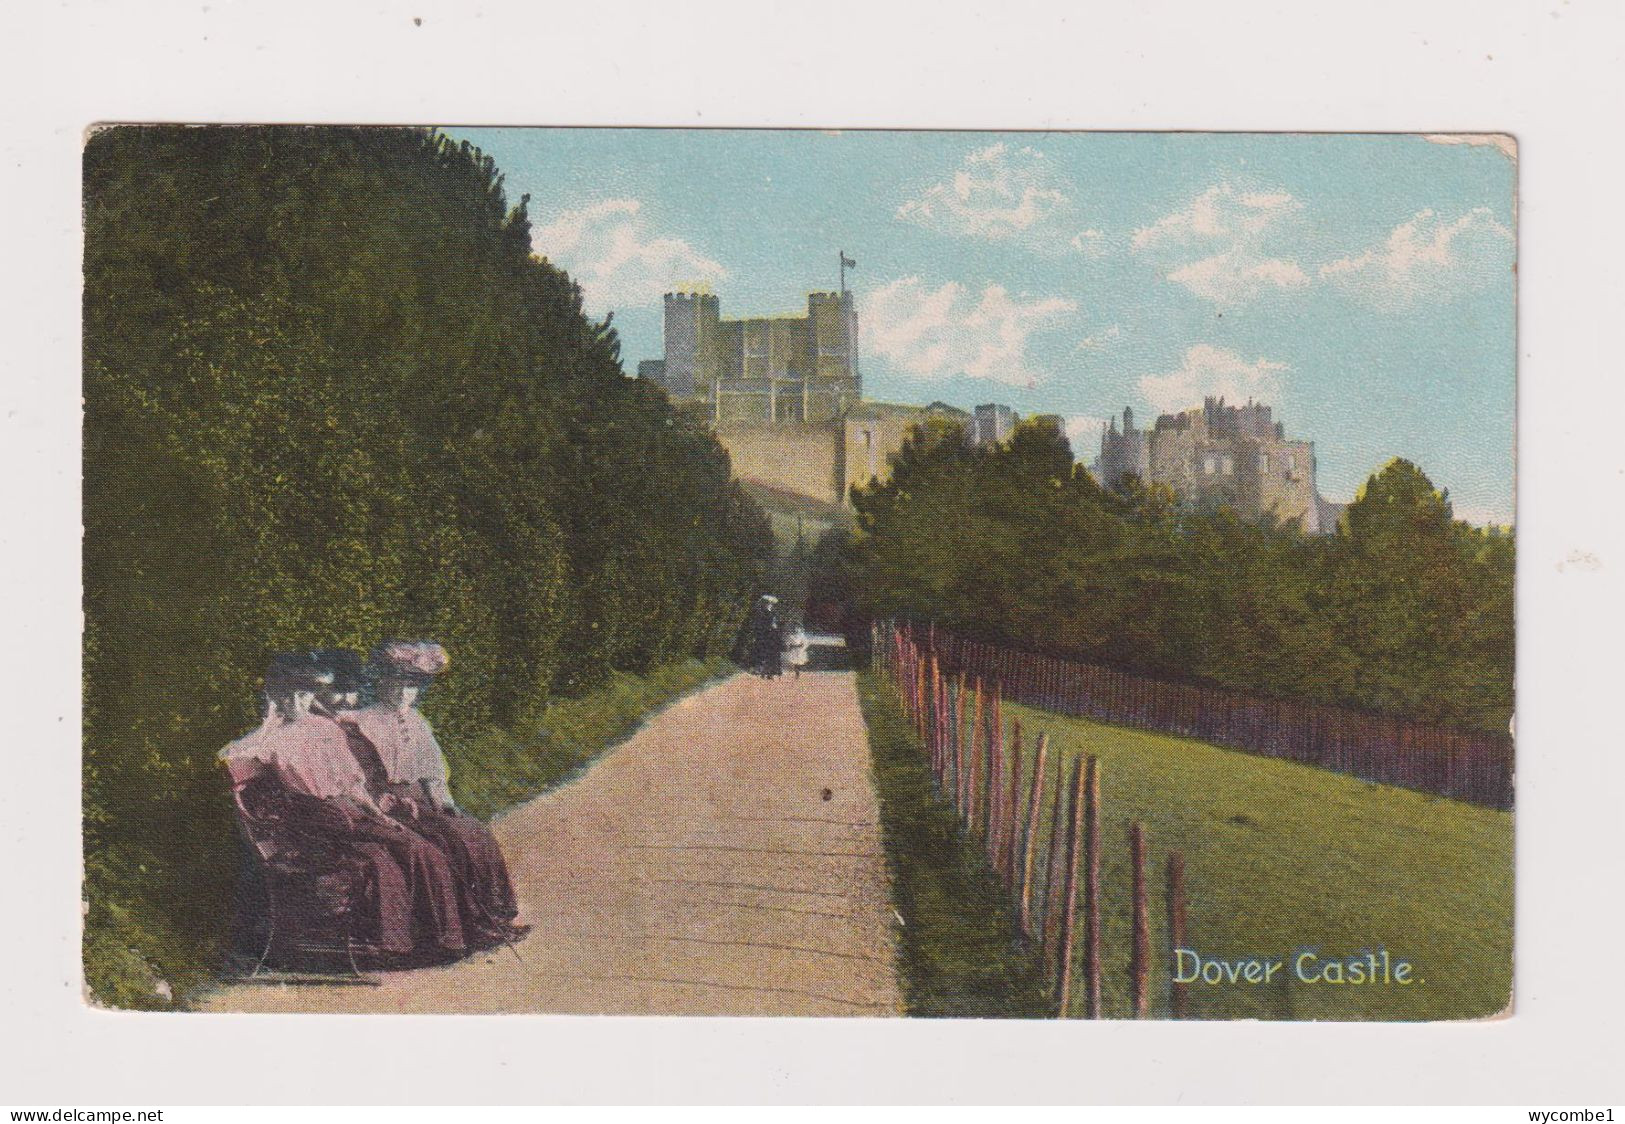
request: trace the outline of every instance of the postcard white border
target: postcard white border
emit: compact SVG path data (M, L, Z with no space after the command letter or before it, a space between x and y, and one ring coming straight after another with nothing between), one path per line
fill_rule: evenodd
M1613 1070L1622 998L1619 804L1620 574L1625 571L1625 469L1617 329L1625 299L1621 221L1622 9L1583 0L1290 4L1272 2L827 4L778 8L733 0L540 6L515 0L116 4L76 1L16 6L4 89L6 217L3 483L9 718L0 824L5 852L0 1099L15 1105L302 1103L781 1102L1583 1103L1621 1093ZM77 930L79 152L83 129L100 120L521 124L1512 132L1520 142L1519 853L1516 1017L1481 1025L1137 1024L406 1017L153 1016L92 1011L80 1005Z

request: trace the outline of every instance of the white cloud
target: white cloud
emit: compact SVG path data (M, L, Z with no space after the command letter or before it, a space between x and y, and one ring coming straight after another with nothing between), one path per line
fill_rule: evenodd
M1427 208L1395 228L1384 241L1357 254L1321 265L1319 276L1360 296L1379 307L1403 307L1430 296L1483 287L1510 275L1512 234L1487 207L1477 207L1449 221Z
M1209 345L1197 345L1186 350L1179 369L1168 373L1146 375L1139 378L1138 387L1144 400L1157 412L1176 412L1200 405L1206 396L1223 397L1233 404L1250 399L1278 402L1282 388L1278 374L1288 369L1285 364L1261 358L1248 362L1235 352Z
M1168 280L1182 285L1199 297L1216 305L1235 306L1249 302L1269 288L1290 289L1303 287L1309 283L1309 278L1297 263L1286 259L1261 257L1244 246L1238 245L1222 253L1181 266L1166 275Z
M1193 199L1189 205L1135 231L1131 242L1136 250L1145 250L1163 246L1201 245L1223 239L1234 240L1251 239L1271 229L1301 209L1302 204L1287 192L1249 191L1224 183L1212 186Z
M1246 190L1224 182L1206 189L1186 206L1134 232L1130 241L1135 250L1170 263L1165 275L1167 280L1184 286L1200 298L1224 307L1245 304L1271 289L1295 289L1309 284L1309 277L1295 260L1273 254L1266 248L1286 230L1303 205L1287 192ZM1189 260L1192 253L1204 254L1195 260Z
M872 290L861 300L865 350L885 358L899 374L923 380L944 379L961 373L1017 386L1033 386L1047 378L1047 373L1033 367L1027 353L1028 340L1034 333L1055 327L1078 309L1075 301L1059 297L1013 297L1001 286L989 283L977 297L961 283L948 282L934 289L926 286L918 277L904 277Z
M1110 346L1122 337L1123 333L1120 326L1113 324L1102 331L1080 339L1075 346L1076 351L1096 351L1103 350Z
M1013 150L1001 142L969 154L949 179L927 187L921 194L900 204L896 217L937 231L989 241L1018 241L1039 249L1061 251L1068 241L1063 221L1073 210L1069 183L1049 166L1042 153L1028 146ZM1083 231L1072 240L1076 249L1085 248L1076 241L1098 231Z
M579 209L562 212L532 230L532 249L565 269L581 287L588 310L598 314L610 309L658 304L664 293L677 288L705 288L728 276L725 268L682 239L654 234L639 199L620 198L599 201Z
M1091 461L1099 454L1102 434L1107 426L1107 419L1088 415L1070 415L1064 418L1064 430L1072 449L1075 461Z

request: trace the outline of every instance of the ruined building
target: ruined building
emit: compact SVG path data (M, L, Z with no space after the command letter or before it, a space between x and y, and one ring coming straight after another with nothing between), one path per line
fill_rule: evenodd
M1121 490L1128 478L1171 487L1183 500L1198 506L1224 506L1249 519L1271 514L1282 521L1295 521L1307 534L1334 530L1336 519L1326 520L1331 508L1317 493L1313 442L1287 439L1282 423L1273 421L1271 406L1249 401L1245 406L1227 406L1223 399L1208 397L1201 407L1159 416L1151 429L1135 429L1132 409L1124 408L1120 432L1115 417L1102 436L1101 454L1092 471L1106 488Z

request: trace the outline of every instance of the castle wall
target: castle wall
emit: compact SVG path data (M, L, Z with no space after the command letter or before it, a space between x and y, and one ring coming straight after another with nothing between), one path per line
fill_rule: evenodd
M1143 484L1151 481L1150 441L1147 432L1119 433L1109 430L1103 434L1099 466L1099 477L1107 487L1118 488L1125 476L1134 476Z
M1205 442L1194 428L1164 430L1160 428L1149 434L1149 482L1170 486L1183 495L1192 494L1198 488L1198 454Z
M819 385L816 381L786 378L774 380L764 379L724 380L711 387L709 415L715 424L766 424L770 419L782 423L817 423L837 420L849 402L840 388Z
M861 388L857 368L857 320L851 292L839 293L815 293L809 295L808 302L806 354L813 365L812 372L816 381L845 384L850 398L855 400L861 397Z
M842 503L844 498L841 427L833 423L807 424L795 422L769 425L764 421L734 420L715 426L716 437L729 454L734 475L738 478L829 503Z
M890 478L892 464L914 426L920 423L924 411L899 412L855 411L843 421L844 459L847 485L864 486L874 479L884 482Z
M702 294L674 293L664 297L664 325L665 353L662 383L673 398L688 398L704 392L717 376L720 304L716 297Z

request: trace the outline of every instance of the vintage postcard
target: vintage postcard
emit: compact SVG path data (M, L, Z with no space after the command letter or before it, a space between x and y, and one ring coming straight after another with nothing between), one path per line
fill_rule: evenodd
M103 1007L202 1011L1403 1021L1485 1019L1509 1012L1512 988L1516 145L1508 136L122 125L94 129L84 143L84 969L87 1001Z

